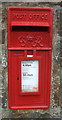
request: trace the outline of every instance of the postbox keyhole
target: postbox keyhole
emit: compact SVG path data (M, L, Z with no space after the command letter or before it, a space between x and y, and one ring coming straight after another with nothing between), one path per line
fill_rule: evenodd
M17 77L17 80L19 80L19 77Z

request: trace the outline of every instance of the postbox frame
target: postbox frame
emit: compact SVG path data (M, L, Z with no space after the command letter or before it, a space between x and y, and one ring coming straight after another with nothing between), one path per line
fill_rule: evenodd
M10 7L8 8L8 104L10 109L44 109L44 108L48 108L50 106L50 78L51 78L51 64L52 64L52 21L53 21L53 12L51 8L40 8L40 7ZM46 78L46 81L45 84L48 84L44 86L44 82L45 80L44 81L42 80L42 82L41 83L43 84L43 87L42 88L43 89L43 93L42 93L43 95L42 94L43 98L41 98L41 101L42 101L41 104L39 104L37 105L37 104L34 105L34 104L26 104L24 105L24 104L20 104L20 105L17 103L18 102L18 97L16 101L14 100L15 93L16 93L16 95L18 95L20 97L21 95L22 97L26 96L27 97L27 96L30 96L31 97L32 96L32 97L35 96L36 97L37 96L38 97L41 94L41 91L40 90L41 89L41 84L40 85L41 77L42 77L39 72L39 74L40 79L39 79L39 88L40 88L39 90L39 92L26 92L26 93L24 92L23 94L20 90L20 82L21 82L21 77L20 76L21 76L21 72L20 71L21 71L20 64L22 64L20 63L22 60L37 60L40 61L39 63L41 64L41 61L43 61L44 60L43 65L45 63L44 67L45 66L45 68L43 68L43 71L45 70L46 67L47 67L48 64L49 71L48 72L50 74L46 75L47 78ZM11 38L10 35L12 34L12 28L13 26L22 26L23 27L23 26L33 26L34 27L34 26L37 26L37 27L40 26L40 27L45 27L49 29L49 32L50 32L49 40L50 40L50 44L47 45L47 46L42 46L42 47L18 47L18 46L13 46L13 45L11 45ZM22 11L26 11L27 10L27 11L31 11L32 10L33 12L37 10L37 11L49 11L50 12L50 22L48 23L47 22L45 23L45 22L34 22L34 23L33 22L28 22L27 23L25 22L24 23L23 22L21 23L21 22L18 22L17 23L13 21L13 22L11 21L11 12L13 12L13 11L18 11L19 9L20 11L22 10ZM14 68L16 68L16 67L14 67L14 65L13 64L15 63L16 66L17 66L17 64L14 57L15 57L14 54L16 54L16 51L17 51L17 55L19 53L19 51L22 51L22 50L24 51L24 57L18 56L18 59L16 58L16 60L18 60L18 62L19 64L18 64L19 66L18 69L20 69L18 70L19 72L18 74L19 74L19 77L20 79L18 80L18 83L17 83L17 80L16 79L14 79L14 81L13 81L13 74L12 73ZM26 56L25 51L28 51L28 50L30 51L33 50L33 51L36 51L36 52L34 52L34 56L33 57L28 57ZM44 57L44 59L43 58L41 58L41 56L38 56L38 53L36 53L41 51L42 54L43 54L42 52L44 52L45 55L43 56ZM15 76L15 78L16 78L17 76L16 76L16 71L14 70L14 76ZM13 90L13 86L14 84L17 84L16 86L14 86L14 89L15 91L12 91ZM19 85L19 89L18 88L16 89L16 87L17 85ZM46 93L46 91L44 90L46 88L47 89L47 93ZM47 64L45 62L48 62L49 61L49 64L48 63ZM39 66L40 70L41 70L40 66ZM16 92L17 89L19 90ZM45 96L44 96L44 93L45 93ZM46 97L46 94L47 94L47 97ZM19 103L20 103L20 100L19 100ZM11 61L13 62L11 63ZM11 66L10 64L12 64ZM45 88L43 89L43 87ZM47 72L47 71L44 71ZM43 102L44 99L44 102ZM18 45L20 45L18 44ZM13 82L15 82L13 83ZM17 93L17 92L19 92ZM45 51L45 52L44 51ZM45 59L45 60L44 60ZM13 60L13 61L12 60ZM12 70L12 71L11 71ZM43 72L42 72L43 73ZM12 83L11 82L12 82ZM19 84L18 83L19 83ZM12 84L13 84L13 85ZM13 95L14 94L14 95ZM42 103L43 102L43 103Z

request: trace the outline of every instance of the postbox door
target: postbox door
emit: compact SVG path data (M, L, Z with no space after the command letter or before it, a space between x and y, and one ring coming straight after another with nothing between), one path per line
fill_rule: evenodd
M9 71L10 73L11 72L11 76L9 73L9 79L10 79L9 82L10 86L9 89L9 104L10 108L13 108L11 109L15 108L16 109L19 105L21 109L23 105L23 108L47 108L49 106L50 102L49 103L50 89L50 77L51 61L51 52L49 51L50 52L44 51L36 51L36 57L30 57L24 56L24 51L11 51L11 54L9 50L9 60L10 58L9 67ZM31 82L28 85L28 83L26 84L27 81L29 82L28 80L30 77L26 77L28 78L25 77L26 82L24 83L23 83L25 86L25 88L27 84L29 89L30 90L24 89L22 89L22 76L21 73L23 74L23 72L22 68L23 62L25 62L24 65L27 61L28 64L29 62L28 66L30 63L30 61L32 65L33 64L35 68L34 69L34 71L36 71L38 75L37 74L38 78L38 83L37 81L38 86L37 84L38 90L36 91L35 89L35 91L30 88L30 84ZM34 86L35 86L36 80L33 78L31 77L32 79L31 80L33 79ZM26 72L30 73L28 72L30 72L31 75L31 73L35 74L31 71L27 71L27 66L26 68ZM30 56L32 51L30 51L28 56ZM29 67L29 69L33 70L31 67L33 66ZM13 69L10 72L10 67L11 68L13 68ZM13 90L10 91L10 89L11 89ZM34 64L32 63L33 61L34 63ZM34 65L35 63L36 65L36 66ZM38 70L38 71L36 70L37 68ZM33 86L32 83L31 85ZM22 90L27 90L25 91Z

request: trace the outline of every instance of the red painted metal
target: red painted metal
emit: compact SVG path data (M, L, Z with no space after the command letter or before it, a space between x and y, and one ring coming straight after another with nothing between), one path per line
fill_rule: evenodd
M35 108L33 109L44 108L48 108L50 105L50 85L51 73L52 49L52 23L53 13L51 8L47 8L23 7L9 7L8 10L8 104L10 109L30 109ZM38 65L38 92L22 92L21 87L21 83L22 79L21 74L21 61L25 61L24 60L28 61L29 60L38 60L39 64ZM27 57L27 55L32 55L32 57Z

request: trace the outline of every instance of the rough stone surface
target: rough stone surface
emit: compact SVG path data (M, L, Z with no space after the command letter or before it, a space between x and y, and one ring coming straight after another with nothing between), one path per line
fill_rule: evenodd
M2 19L1 16L1 12L0 15L0 23L2 26L2 41L0 45L0 48L2 52L0 54L1 55L0 60L0 66L3 66L0 69L1 72L0 73L1 84L0 85L0 92L1 94L1 89L2 91L2 95L0 94L0 98L2 99L1 105L2 107L0 111L2 110L2 118L60 118L60 42L61 38L60 31L60 10L62 13L61 8L61 4L53 3L55 4L50 3L50 2L48 3L44 2L46 3L38 2L40 3L34 2L36 3L32 2L31 3L27 2L16 2L18 3L12 2L6 2L4 3L3 1L2 6L0 3L0 10L2 10ZM25 6L29 7L27 6L36 7L50 7L52 8L54 12L53 23L53 42L52 59L52 67L51 84L51 95L50 99L51 103L49 108L47 109L38 109L34 110L36 109L24 110L10 110L8 107L8 98L7 100L8 92L8 78L7 67L8 69L7 60L7 8L10 6ZM0 33L1 35L1 31Z
M48 2L54 2L52 3L56 2L57 3L62 1L60 0L41 0L43 1L39 0L30 0L32 1L28 0L9 0L9 2L14 2L12 1L17 2L45 2L43 3ZM8 0L0 0L2 2L8 2Z

